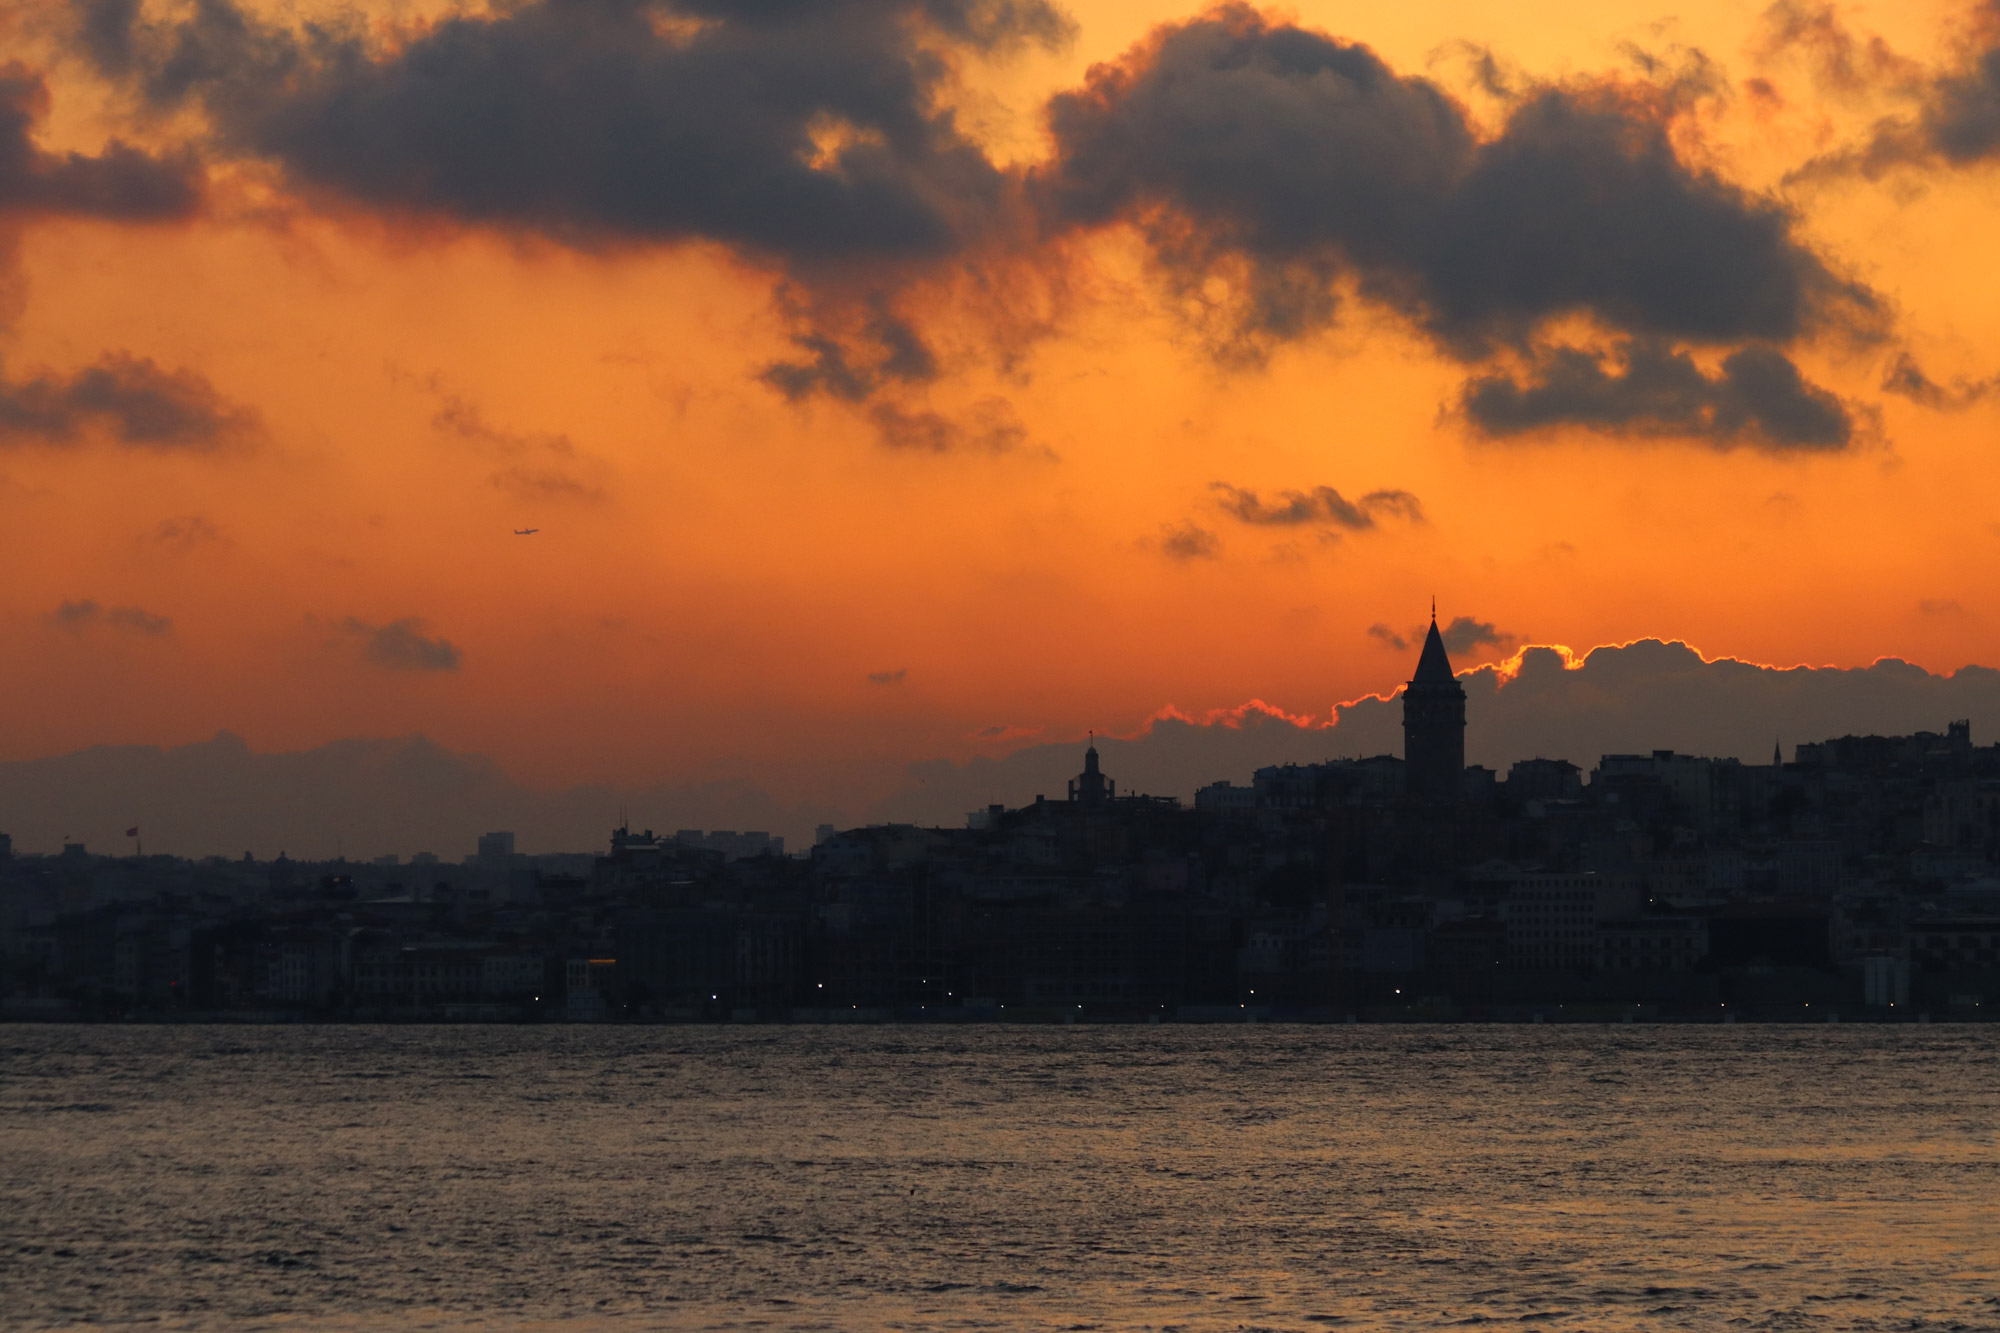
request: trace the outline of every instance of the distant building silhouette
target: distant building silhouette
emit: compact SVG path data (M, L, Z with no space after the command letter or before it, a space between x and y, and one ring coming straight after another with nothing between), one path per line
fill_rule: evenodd
M1108 803L1115 795L1115 782L1108 779L1101 772L1098 752L1093 743L1086 751L1084 771L1068 784L1069 800L1087 807L1092 807Z
M1510 768L1507 780L1507 791L1517 799L1549 801L1582 799L1584 792L1582 772L1576 765L1565 760L1538 757L1515 762Z
M1410 796L1430 803L1459 800L1464 771L1465 692L1456 679L1439 632L1434 611L1414 677L1408 682L1403 699L1406 786Z

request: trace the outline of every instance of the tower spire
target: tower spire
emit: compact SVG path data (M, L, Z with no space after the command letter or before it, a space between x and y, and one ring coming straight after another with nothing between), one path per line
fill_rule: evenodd
M1409 795L1428 803L1450 804L1458 801L1464 779L1465 690L1456 680L1437 622L1434 596L1432 616L1414 675L1403 693L1405 781Z

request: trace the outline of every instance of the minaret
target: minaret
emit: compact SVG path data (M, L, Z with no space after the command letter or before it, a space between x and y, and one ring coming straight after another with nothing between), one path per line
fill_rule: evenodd
M1464 780L1465 692L1455 677L1439 632L1434 611L1415 674L1407 684L1403 699L1406 790L1412 797L1429 802L1456 802L1460 797Z

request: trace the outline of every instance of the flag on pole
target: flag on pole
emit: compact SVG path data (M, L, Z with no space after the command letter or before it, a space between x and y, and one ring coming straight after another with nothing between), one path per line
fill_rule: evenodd
M125 836L132 838L138 837L140 831L138 827L134 826L126 830Z

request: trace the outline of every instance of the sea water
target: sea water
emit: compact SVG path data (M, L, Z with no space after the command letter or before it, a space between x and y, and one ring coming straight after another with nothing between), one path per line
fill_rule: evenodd
M1082 1026L1058 1027L0 1027L0 1323L13 1327L146 1323L165 1328L1186 1329L1425 1329L1478 1324L1587 1329L2000 1329L2000 1028L1977 1026Z

